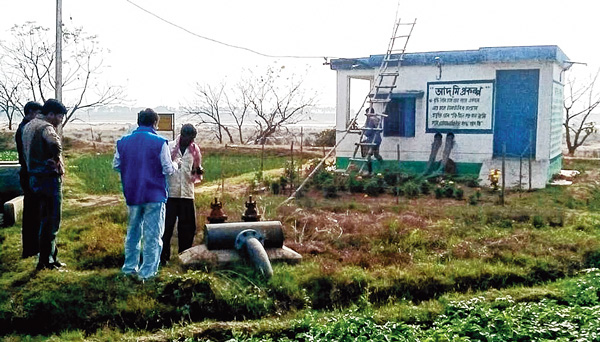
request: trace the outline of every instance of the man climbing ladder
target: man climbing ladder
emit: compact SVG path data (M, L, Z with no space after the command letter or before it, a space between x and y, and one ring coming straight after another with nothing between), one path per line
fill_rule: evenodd
M375 156L380 162L384 159L379 155L379 147L381 143L381 133L383 129L384 120L388 112L388 106L391 101L392 92L397 86L399 75L399 70L404 57L406 47L416 21L408 23L402 23L400 19L394 25L393 33L378 73L371 89L365 101L369 103L366 113L367 119L364 126L361 129L361 135L357 143L353 155L349 162L348 169L354 163L360 165L359 172L362 172L366 165L370 174L373 172L372 165L372 156ZM407 34L398 35L398 31L401 26L408 27ZM397 49L394 47L398 39L405 40L402 48ZM352 121L356 122L356 118Z

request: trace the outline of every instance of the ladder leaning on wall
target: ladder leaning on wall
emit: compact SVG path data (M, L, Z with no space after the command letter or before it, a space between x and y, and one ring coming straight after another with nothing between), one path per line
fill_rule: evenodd
M377 103L383 110L379 110L380 122L378 126L379 132L383 131L382 117L387 116L385 112L387 105L390 101L392 92L396 86L399 74L399 69L403 60L406 47L411 34L416 23L416 18L413 22L407 23L402 23L400 18L396 15L397 20L394 25L392 36L388 45L388 49L380 67L377 78L373 84L369 93L365 98L361 107L349 124L348 128L344 133L337 141L335 146L323 157L319 163L291 195L284 201L280 203L278 207L284 205L295 198L296 195L323 165L337 148L356 124L356 120L362 111L367 99L371 106ZM403 41L402 48L398 50L394 48L397 40ZM403 27L406 34L402 35L398 35L399 27ZM362 158L363 161L360 170L362 171L368 159ZM354 160L356 163L358 158L351 158L348 165L349 168ZM361 136L359 142L362 141L365 130L361 128ZM354 154L356 155L361 146L358 144ZM394 62L395 68L393 66Z
M382 60L378 73L373 83L370 91L358 112L348 126L350 130L357 126L356 120L367 102L368 104L365 124L360 129L360 137L358 141L355 145L353 155L350 159L346 171L351 171L352 165L356 165L360 174L370 162L373 154L380 144L373 139L378 135L381 136L383 129L383 122L388 113L388 105L391 101L392 92L397 86L399 77L399 73L409 39L416 23L416 19L412 22L402 23L400 17L394 24L392 35L390 39L386 53ZM394 48L398 43L402 48Z

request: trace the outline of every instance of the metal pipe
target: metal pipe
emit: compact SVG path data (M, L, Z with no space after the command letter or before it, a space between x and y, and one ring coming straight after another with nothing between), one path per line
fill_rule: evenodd
M257 270L261 272L263 276L270 278L273 274L272 267L264 246L265 237L255 230L253 229L247 229L240 232L236 237L234 245L236 250L241 254L247 256Z
M208 250L223 249L234 249L237 236L243 231L249 229L255 230L264 237L264 244L265 248L282 248L284 239L281 221L257 221L255 222L240 222L228 223L206 224L204 230L204 241Z
M249 259L257 270L259 270L267 279L271 278L273 274L273 270L269 259L265 249L258 239L254 237L249 237L246 241L244 245L245 252L247 253Z

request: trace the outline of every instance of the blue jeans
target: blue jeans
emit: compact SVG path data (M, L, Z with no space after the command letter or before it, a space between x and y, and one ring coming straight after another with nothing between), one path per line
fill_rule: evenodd
M155 276L158 270L162 248L162 236L164 232L165 212L165 203L160 202L128 206L129 212L129 220L125 245L125 261L122 269L122 273L136 275L142 279L147 279ZM140 262L140 250L142 259Z
M40 204L40 210L41 220L39 230L39 255L38 266L47 266L59 261L57 258L56 237L60 226L62 203L62 180L60 176L30 175L29 180L32 192L38 197Z

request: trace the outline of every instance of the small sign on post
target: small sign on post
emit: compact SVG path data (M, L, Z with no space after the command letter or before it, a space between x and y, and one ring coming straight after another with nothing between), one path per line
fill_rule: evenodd
M174 113L160 113L158 114L159 118L158 127L157 131L171 131L173 135L173 140L175 140L175 126Z

